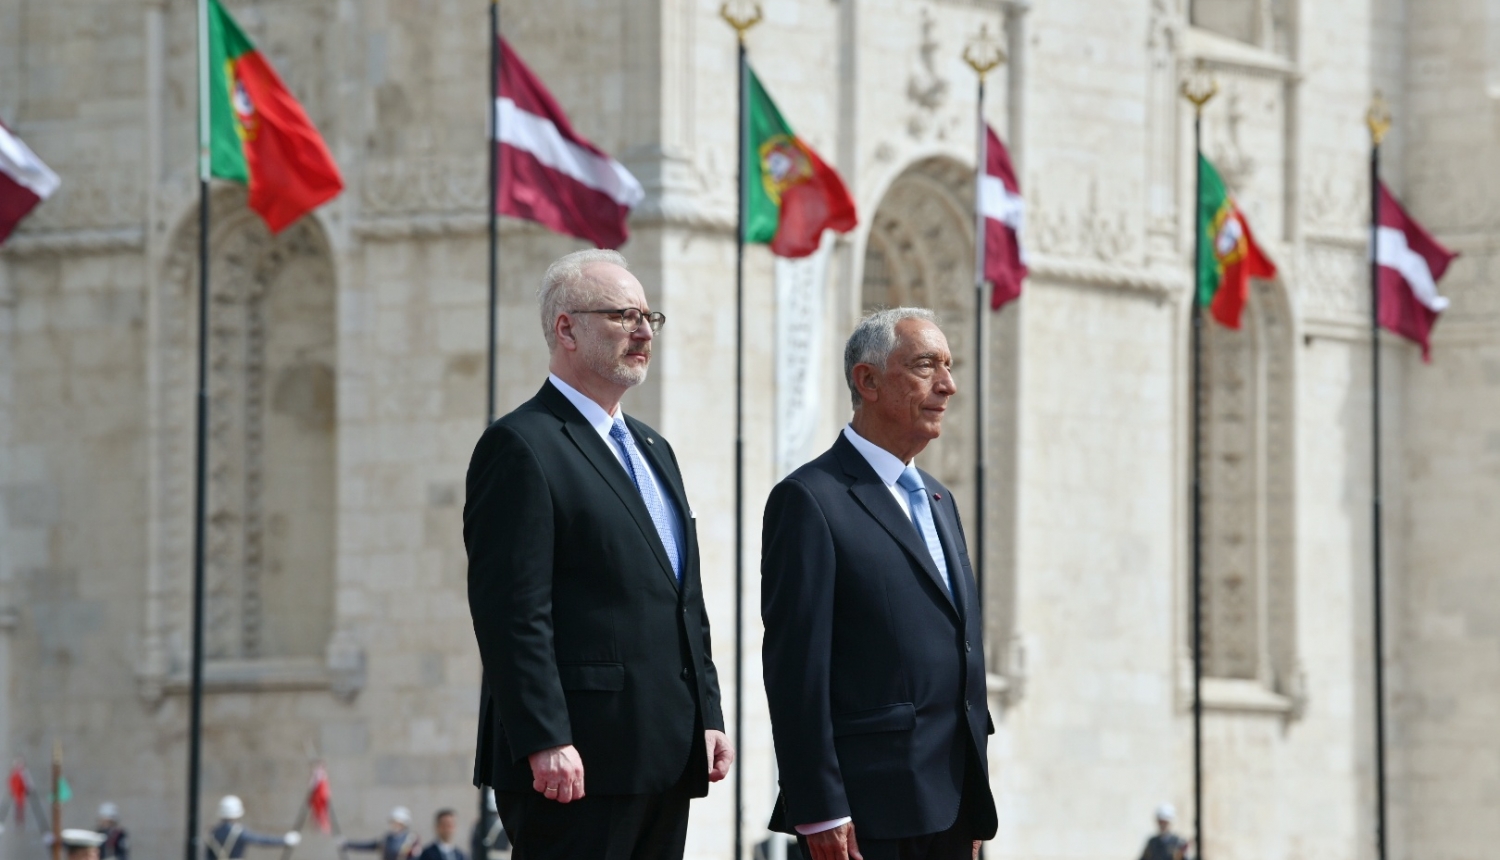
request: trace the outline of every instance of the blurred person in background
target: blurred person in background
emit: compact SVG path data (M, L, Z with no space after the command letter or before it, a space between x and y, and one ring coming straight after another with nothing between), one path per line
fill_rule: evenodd
M99 808L98 813L97 830L105 836L99 852L101 860L129 860L128 832L119 824L120 811L114 802L104 802Z
M205 860L238 860L243 857L247 846L286 848L300 844L301 834L291 830L280 837L258 833L247 829L240 823L245 814L245 808L240 798L234 795L227 795L221 799L219 806L219 823L214 827L206 841Z
M342 841L339 846L346 850L369 852L380 851L381 860L410 860L419 854L420 840L410 827L412 821L410 812L405 806L396 806L391 811L388 817L389 828L386 834L376 839L357 841Z

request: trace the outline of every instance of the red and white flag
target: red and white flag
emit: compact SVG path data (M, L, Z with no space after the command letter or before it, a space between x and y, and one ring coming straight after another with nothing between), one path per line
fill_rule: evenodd
M1379 213L1374 256L1378 266L1379 325L1421 345L1424 361L1430 361L1430 332L1439 314L1449 306L1449 300L1438 293L1436 284L1457 254L1443 247L1417 222L1411 217L1381 181L1379 192Z
M563 110L534 74L524 65L503 38L498 37L501 54L495 135L499 145L498 213L541 223L549 229L593 242L598 248L618 248L628 239L627 215L646 196L643 188L625 167L574 131Z
M3 243L24 217L42 201L48 198L60 185L60 178L28 148L29 147L0 122L0 243Z
M8 778L8 790L18 825L24 823L25 809L29 797L32 791L32 785L24 764L18 760L13 766Z
M331 827L330 821L331 789L327 772L324 766L319 764L314 771L310 785L308 797L308 806L315 823L323 833L330 833Z
M1020 295L1023 281L1028 272L1021 243L1025 209L1018 182L1007 151L997 134L986 124L986 146L983 154L984 172L979 181L978 205L983 221L983 278L992 284L991 308L996 310Z

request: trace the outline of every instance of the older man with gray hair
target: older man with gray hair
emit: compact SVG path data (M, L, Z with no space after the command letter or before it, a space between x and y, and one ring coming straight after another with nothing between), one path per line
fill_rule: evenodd
M820 860L956 860L977 857L980 841L994 836L998 821L987 775L986 744L993 727L988 714L977 591L956 506L948 490L913 460L941 431L943 415L956 390L949 347L930 310L895 307L862 319L845 346L845 374L853 405L853 417L829 451L795 471L773 489L765 510L762 549L763 668L782 789L770 827L798 835L804 856Z
M543 334L550 352L550 375L537 395L488 427L476 446L468 472L464 524L470 609L483 667L475 784L494 788L499 814L518 858L680 858L684 850L689 798L706 796L709 783L723 779L735 758L724 727L701 582L695 521L672 448L658 432L621 411L623 394L644 380L665 315L651 311L641 284L614 251L580 251L555 261L544 276L539 296Z

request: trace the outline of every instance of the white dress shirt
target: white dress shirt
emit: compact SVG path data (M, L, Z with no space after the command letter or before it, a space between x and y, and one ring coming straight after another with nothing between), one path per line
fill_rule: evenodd
M850 424L844 428L843 435L867 461L887 488L908 519L911 520L911 504L907 491L896 483L909 464L903 462L892 453L859 435ZM793 826L800 835L807 836L833 829L853 821L849 816L836 819ZM948 571L942 569L941 573L951 592Z
M549 380L578 410L597 433L628 475L631 470L625 465L624 455L610 434L614 421L614 416L604 410L602 406L555 375L549 373ZM642 459L646 467L645 480L651 481L666 510L669 527L681 558L684 549L682 520L672 495L664 490L664 486L650 462L643 454ZM617 406L616 413L621 412Z

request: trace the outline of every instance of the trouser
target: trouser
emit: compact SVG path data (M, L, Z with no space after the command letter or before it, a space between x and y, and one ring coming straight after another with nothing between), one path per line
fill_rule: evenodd
M498 811L513 848L513 860L683 860L691 794L688 777L691 768L708 766L702 742L694 743L682 775L675 785L658 794L618 795L589 795L566 804L548 800L539 792L495 792ZM702 740L701 730L695 740Z

